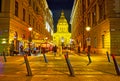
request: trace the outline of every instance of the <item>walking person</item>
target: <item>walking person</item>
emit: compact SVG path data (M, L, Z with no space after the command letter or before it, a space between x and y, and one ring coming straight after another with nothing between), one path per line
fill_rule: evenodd
M36 55L36 47L34 47L33 50L33 54Z
M24 49L23 51L24 48L22 44L20 47L20 54L24 55Z
M14 49L14 45L12 43L10 46L10 56L14 56L14 52L13 54Z
M53 51L55 57L57 52L57 47L56 44L53 48Z

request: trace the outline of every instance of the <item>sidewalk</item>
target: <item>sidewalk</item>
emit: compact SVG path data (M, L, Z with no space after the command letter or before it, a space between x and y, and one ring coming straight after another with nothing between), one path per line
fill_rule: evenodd
M120 77L119 76L111 75L76 75L75 77L71 77L66 75L40 75L28 76L30 77L26 76L14 76L16 75L12 76L13 75L9 76L0 76L0 81L120 81Z
M22 64L24 61L22 56L7 56L7 62L1 62L0 65L0 81L120 81L120 76L117 75L115 70L112 58L111 57L111 62L108 62L106 55L96 55L92 54L91 56L92 62L91 64L87 65L88 64L88 60L87 55L83 54L78 55L76 54L71 53L69 56L70 61L72 66L74 70L75 75L74 77L70 76L69 70L68 69L63 55L60 57L59 55L55 57L54 56L52 53L48 53L47 55L46 53L47 60L48 58L48 63L45 63L42 54L39 56L30 56L28 57L32 72L33 75L31 76L26 76L27 74L25 66L25 64ZM118 56L116 56L116 61L117 59L119 66L120 64L120 57ZM14 58L14 62L13 60Z

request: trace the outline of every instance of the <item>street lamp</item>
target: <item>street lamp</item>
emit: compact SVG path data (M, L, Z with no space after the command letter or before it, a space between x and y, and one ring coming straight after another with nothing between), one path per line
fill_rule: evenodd
M86 27L86 31L88 31L89 32L91 28L88 26Z
M31 31L32 31L32 27L29 27L28 30Z
M32 27L30 27L28 28L29 32L29 37L28 42L29 40L28 46L29 44L29 49L28 56L31 56L31 49L30 44L32 41L31 35Z
M90 35L90 29L92 29L88 26L87 25L86 30L88 33L88 38L86 39L87 43L88 51L88 55L89 63L91 63L90 52L91 45L90 42L91 42Z

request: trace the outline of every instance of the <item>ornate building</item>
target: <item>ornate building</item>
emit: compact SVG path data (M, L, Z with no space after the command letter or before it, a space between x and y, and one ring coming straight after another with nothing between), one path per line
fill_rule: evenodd
M4 47L5 51L11 44L12 42L14 45L14 50L18 50L19 46L19 42L23 41L26 47L28 43L28 39L30 35L30 31L28 29L29 27L33 27L32 28L31 34L32 42L36 43L40 43L40 40L42 40L46 37L49 37L47 38L52 39L51 32L53 32L53 21L51 12L48 7L47 4L46 0L0 0L0 52L2 52ZM46 24L47 21L47 26Z
M118 0L75 0L74 3L74 5L71 16L72 34L72 38L73 38L80 43L81 43L81 49L85 50L86 44L86 40L88 37L89 36L91 40L91 52L95 53L106 54L107 50L110 54L113 54L120 55L120 22L119 23L120 19L120 1ZM88 32L84 29L88 26L92 27L90 28L92 29Z
M53 34L53 40L54 44L56 44L58 46L65 46L70 44L71 33L68 32L68 23L64 15L64 13L62 10L60 18L58 21L57 26L57 32Z

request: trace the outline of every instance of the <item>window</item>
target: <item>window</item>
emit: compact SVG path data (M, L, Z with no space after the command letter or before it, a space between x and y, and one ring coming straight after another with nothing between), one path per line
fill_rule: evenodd
M93 8L92 17L92 24L95 25L96 25L96 4Z
M31 19L29 14L29 24L31 24L30 21Z
M36 7L36 12L38 15L38 7Z
M19 17L18 16L18 3L19 2L15 1L15 16Z
M31 0L29 0L29 5L31 5Z
M102 3L99 4L99 19L101 20L102 19L103 21L105 14L105 1L103 0Z
M97 38L95 36L94 41L94 48L97 48Z
M25 9L23 7L23 21L25 21Z
M33 2L33 8L35 11L35 2Z
M33 28L35 26L35 22L33 18Z
M0 0L0 13L2 10L2 0Z
M88 7L90 4L90 0L86 0L88 1Z
M102 48L104 48L104 38L105 38L103 34L102 36Z
M87 1L83 0L82 5L83 10L82 8L83 12L85 12L86 8L86 2Z
M88 26L92 25L89 23L91 23L90 20L91 22L90 14L89 12L88 17Z
M38 31L38 25L36 21L36 25L35 27Z

